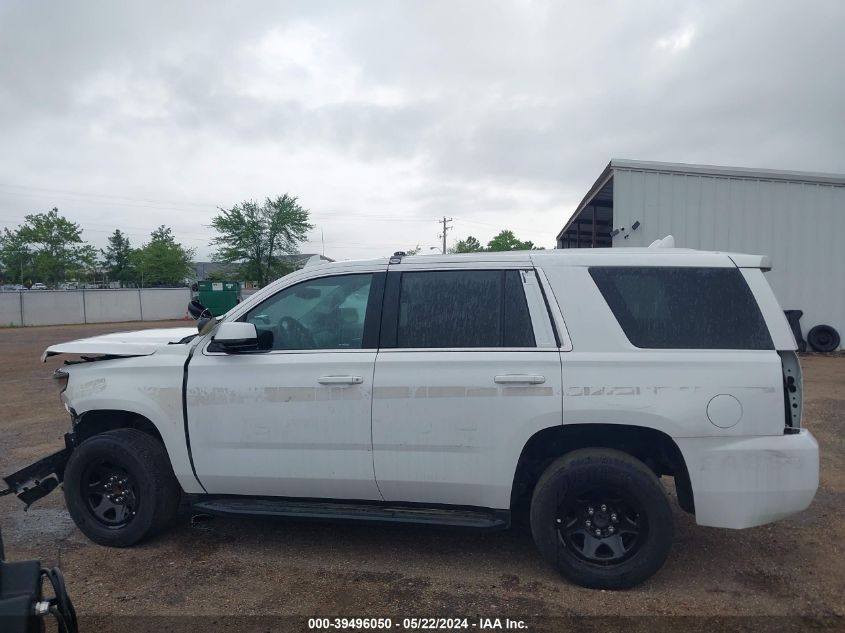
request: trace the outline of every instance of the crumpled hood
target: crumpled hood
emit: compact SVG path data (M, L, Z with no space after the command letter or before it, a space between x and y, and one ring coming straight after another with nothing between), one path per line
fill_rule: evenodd
M42 355L41 359L44 363L48 357L60 354L81 354L110 355L126 357L152 355L162 344L175 343L186 337L197 334L196 327L179 327L177 328L165 328L113 333L65 342L48 347Z

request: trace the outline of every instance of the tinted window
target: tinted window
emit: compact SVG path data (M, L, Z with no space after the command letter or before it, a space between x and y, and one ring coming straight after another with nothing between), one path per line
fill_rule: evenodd
M646 267L592 267L590 273L598 287L631 343L639 348L678 349L773 349L773 344L758 305L739 270L735 268Z
M504 286L503 315L503 347L535 347L535 340L533 330L520 272L515 270L505 271Z
M286 288L249 311L245 320L255 325L259 335L259 345L262 349L281 350L326 349L360 349L362 345L365 319L372 277L371 273L320 278L308 281Z
M534 337L519 271L432 271L403 273L401 279L397 336L397 346L405 348L443 348L512 347L535 346Z

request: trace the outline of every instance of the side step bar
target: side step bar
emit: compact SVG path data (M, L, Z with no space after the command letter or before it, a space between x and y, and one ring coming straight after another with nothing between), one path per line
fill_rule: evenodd
M294 499L275 499L240 497L221 497L217 498L202 498L191 505L195 510L209 514L283 518L305 520L350 521L438 525L477 528L492 530L509 528L510 523L510 512L506 510L451 508L435 508L416 506L395 506L373 503L306 501Z

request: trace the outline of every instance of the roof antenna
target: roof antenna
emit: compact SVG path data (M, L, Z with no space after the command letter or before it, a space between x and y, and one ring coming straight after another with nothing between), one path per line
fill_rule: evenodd
M675 248L675 242L674 237L670 234L661 239L656 240L651 243L648 248Z

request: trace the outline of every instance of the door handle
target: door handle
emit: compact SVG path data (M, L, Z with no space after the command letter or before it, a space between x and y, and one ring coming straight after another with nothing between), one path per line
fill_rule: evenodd
M345 384L354 385L363 383L363 378L359 376L342 375L344 376L323 376L318 378L318 382L325 385L340 384Z
M545 382L545 377L541 375L513 374L509 374L505 375L498 375L494 377L494 382L501 384L541 384Z

